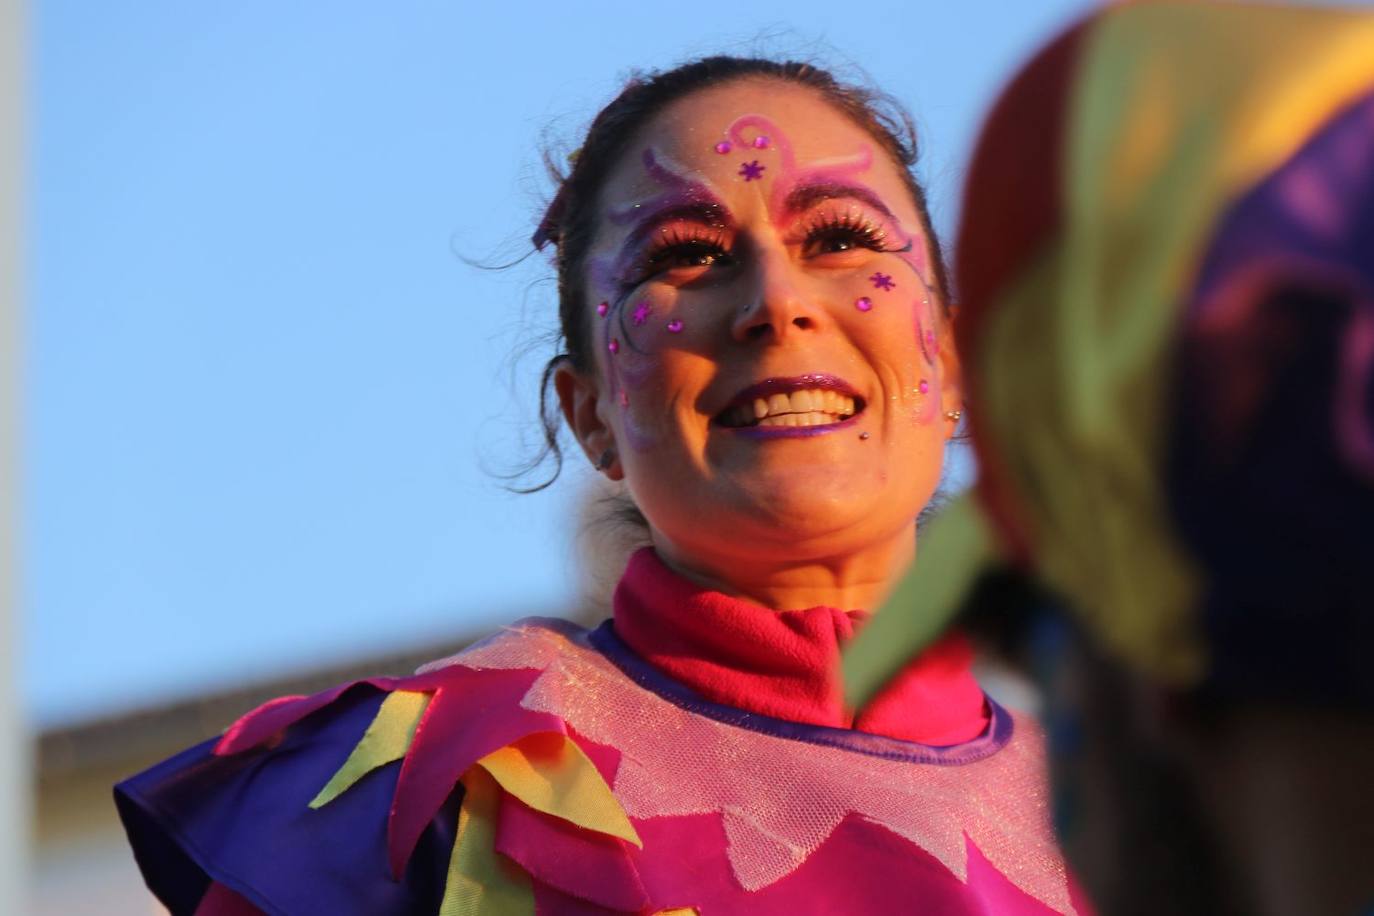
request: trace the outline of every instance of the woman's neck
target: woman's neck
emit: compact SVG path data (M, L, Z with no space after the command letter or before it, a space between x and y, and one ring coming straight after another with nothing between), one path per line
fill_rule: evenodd
M750 552L723 552L699 545L675 544L654 530L653 546L664 564L683 577L703 587L752 602L777 611L823 606L844 609L877 610L914 560L916 547L914 524L885 541L836 556L809 556L796 548L769 550L770 545L760 545Z

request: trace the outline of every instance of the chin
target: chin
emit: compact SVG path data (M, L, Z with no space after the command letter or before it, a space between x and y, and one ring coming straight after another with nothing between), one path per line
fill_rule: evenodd
M750 491L746 500L720 507L720 527L736 532L741 541L752 543L784 541L802 553L819 556L845 552L845 544L852 539L856 550L865 545L866 540L913 522L921 507L880 486L856 486L856 481L831 474L818 479L775 481L773 486ZM910 513L897 510L905 502L912 503Z

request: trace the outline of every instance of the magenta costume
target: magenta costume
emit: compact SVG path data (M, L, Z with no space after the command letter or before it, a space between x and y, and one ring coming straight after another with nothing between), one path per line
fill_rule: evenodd
M970 651L958 636L931 648L866 709L851 715L839 702L838 650L865 615L826 608L774 612L697 587L674 575L648 549L635 555L616 593L615 620L589 632L562 622L527 620L410 678L377 679L266 704L231 727L222 739L193 748L117 786L116 801L149 886L174 913L701 913L850 913L1037 914L1088 912L1070 882L1050 830L1040 735L1031 721L984 698L969 672Z

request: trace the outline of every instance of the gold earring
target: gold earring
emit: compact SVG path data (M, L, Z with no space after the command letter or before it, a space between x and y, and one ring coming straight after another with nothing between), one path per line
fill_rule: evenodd
M951 410L945 412L944 416L948 419L957 423L962 417L964 413L960 410Z

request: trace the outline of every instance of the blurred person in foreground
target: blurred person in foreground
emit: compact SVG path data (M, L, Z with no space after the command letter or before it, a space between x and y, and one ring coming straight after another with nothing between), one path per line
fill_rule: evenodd
M116 799L148 884L176 914L589 913L1081 913L1053 839L1037 727L988 699L972 676L969 644L956 634L927 649L879 696L857 708L842 705L838 650L910 565L917 548L916 518L933 495L962 404L939 250L913 168L916 137L902 111L807 64L714 57L633 81L594 121L533 240L556 253L563 349L544 373L558 397L544 428L554 451L561 419L590 463L624 485L653 545L631 557L604 624L590 631L560 621L526 621L413 677L378 679L270 703L232 725L221 740L196 747L119 785Z
M1057 825L1069 860L1104 913L1356 914L1374 909L1374 15L1366 11L1207 3L1143 3L1109 6L1069 30L1016 75L991 112L972 160L955 263L961 310L955 321L982 475L974 491L929 526L914 572L845 658L851 698L862 698L960 607L1016 652L1045 688Z

